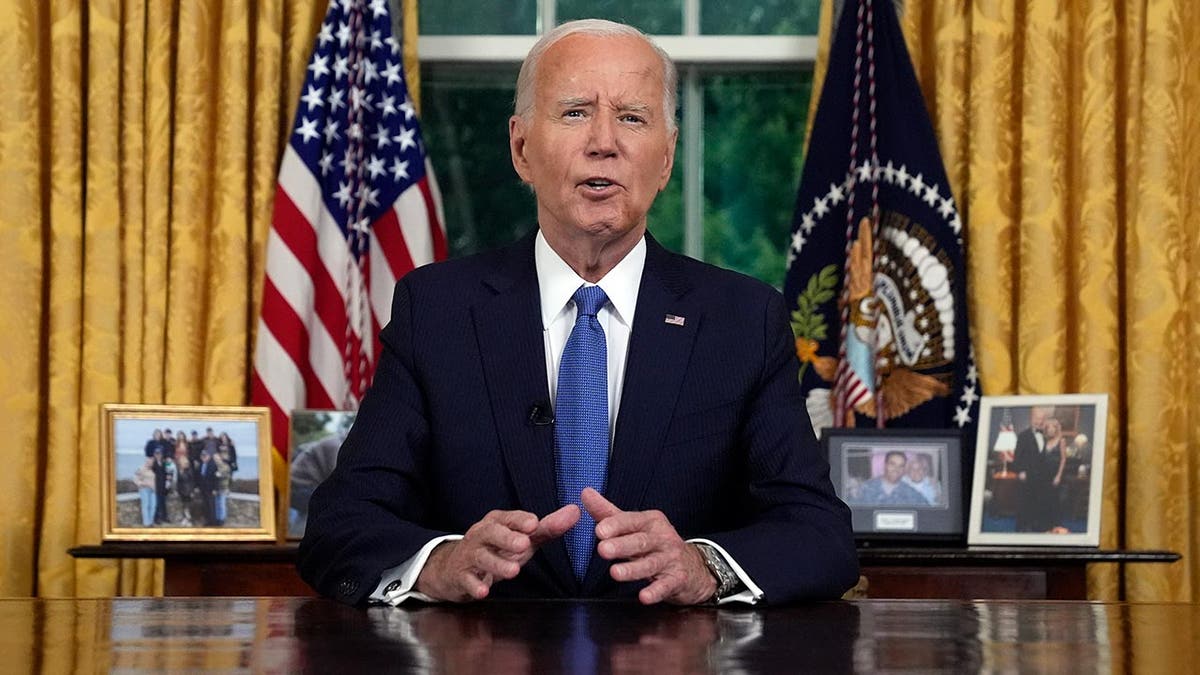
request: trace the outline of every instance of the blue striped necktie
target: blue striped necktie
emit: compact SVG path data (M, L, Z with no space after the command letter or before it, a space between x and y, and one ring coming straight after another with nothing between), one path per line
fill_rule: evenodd
M589 485L603 494L605 487L609 446L606 337L596 315L608 298L600 286L581 286L573 296L577 311L576 321L564 348L559 367L555 412L555 453L559 505L574 503L580 506L582 517L566 534L564 538L576 578L581 580L587 568L594 545L595 521L582 505L580 492Z

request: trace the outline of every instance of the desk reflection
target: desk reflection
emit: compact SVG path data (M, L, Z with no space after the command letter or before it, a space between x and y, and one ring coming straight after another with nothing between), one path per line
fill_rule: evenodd
M0 653L4 672L297 672L396 671L446 673L530 673L877 672L1190 672L1200 663L1196 632L1200 625L1200 605L1063 602L856 601L760 609L644 607L615 602L491 602L472 605L358 609L315 598L168 598L92 600L0 600Z
M858 632L859 609L851 603L831 603L811 611L793 607L788 616L745 609L646 607L614 602L500 602L466 606L376 607L331 619L327 604L315 600L296 607L296 637L339 635L336 640L303 640L303 666L319 672L345 664L345 636L370 633L378 639L372 648L382 656L367 667L398 666L420 671L450 673L506 672L663 673L729 672L751 667L745 654L761 660L765 641L780 663L807 663L806 670L846 672L851 669L853 645Z

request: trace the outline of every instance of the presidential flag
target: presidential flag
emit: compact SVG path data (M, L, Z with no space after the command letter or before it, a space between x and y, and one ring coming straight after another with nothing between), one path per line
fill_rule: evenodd
M315 41L291 135L281 163L266 256L266 272L252 383L252 402L271 408L273 446L286 457L290 411L300 408L355 410L369 385L379 354L378 331L389 321L394 282L414 267L445 257L446 247L440 195L426 155L416 113L405 82L401 44L393 35L388 0L332 0Z
M846 0L838 23L797 197L784 290L792 312L792 326L801 363L801 382L815 426L871 426L974 429L981 392L968 330L964 226L948 182L932 128L891 0Z

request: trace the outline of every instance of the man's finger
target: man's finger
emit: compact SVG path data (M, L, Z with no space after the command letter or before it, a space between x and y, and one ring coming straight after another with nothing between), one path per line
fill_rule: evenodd
M665 575L656 579L640 591L638 595L639 602L645 605L655 604L673 596L678 592L682 584L678 578L670 575Z
M601 540L597 549L601 557L609 560L642 557L657 550L656 542L648 532L641 530L633 530L628 533L615 536L606 531L607 537ZM623 518L615 518L605 523L605 530L611 530L623 524L618 522Z
M576 524L581 516L581 512L578 506L574 504L568 504L542 518L534 532L530 537L533 544L536 547L550 540L560 537L567 531Z
M633 581L655 577L664 569L665 559L657 554L635 559L613 565L610 569L610 574L615 581L622 582Z
M490 520L516 531L526 534L530 534L537 528L538 522L537 516L531 512L518 510L510 511L495 511L491 512L485 516L484 521Z
M594 489L589 487L582 490L581 497L583 505L592 516L597 523L606 518L623 513L624 512Z
M517 555L527 552L531 547L531 541L529 535L519 531L515 531L506 525L496 521L489 522L485 520L478 523L469 530L467 538L476 543L477 546L493 550L501 554L512 554Z
M491 584L493 579L509 579L514 577L519 573L521 564L484 546L476 546L466 552L468 568L482 581L487 585Z

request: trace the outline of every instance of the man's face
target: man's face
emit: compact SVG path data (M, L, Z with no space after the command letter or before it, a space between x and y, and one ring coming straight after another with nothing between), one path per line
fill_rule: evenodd
M899 481L904 472L906 464L906 458L901 455L891 455L886 458L884 475L887 482L892 483Z
M911 480L915 482L921 482L926 478L927 474L926 464L918 456L912 463L908 465L908 475Z
M667 184L672 168L677 132L670 131L663 110L663 76L660 58L646 42L632 37L607 37L577 34L562 39L542 54L534 86L533 107L528 120L518 116L510 118L510 148L515 169L522 179L533 187L537 197L539 225L551 243L583 238L611 241L640 238L645 229L647 211L660 190Z
M1044 430L1045 419L1053 412L1053 407L1044 407L1034 406L1031 410L1031 427L1036 430Z

